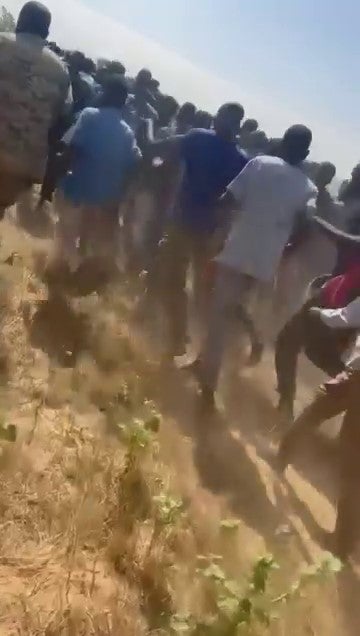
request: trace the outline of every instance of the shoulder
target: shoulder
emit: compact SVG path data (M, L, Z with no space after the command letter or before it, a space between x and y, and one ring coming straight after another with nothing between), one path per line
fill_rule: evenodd
M248 173L251 172L257 172L267 166L272 165L272 164L267 161L268 157L263 156L259 156L249 159L243 152L243 156L245 159L245 167ZM273 159L270 156L269 159Z
M92 107L88 107L84 109L83 109L80 114L77 121L78 125L82 125L85 123L91 122L98 118L101 114L99 109L97 108Z
M295 169L296 171L297 178L299 182L299 184L303 187L304 191L308 194L309 198L315 197L319 191L314 183L301 168L302 167L299 167Z
M81 111L81 117L90 118L92 118L100 115L101 113L100 109L95 107L87 107Z
M251 160L251 162L258 166L273 168L286 169L287 165L285 161L279 157L267 155L258 155Z
M302 169L302 166L293 166L284 161L284 167L281 173L282 173L288 184L287 187L293 194L294 198L298 200L298 204L300 207L307 206L310 201L316 198L318 191L315 185Z
M45 45L42 50L42 57L43 63L54 78L56 78L59 84L64 84L62 85L70 84L70 79L67 66L60 58L57 54L52 51Z
M192 129L183 136L183 144L187 147L193 148L207 146L211 145L216 139L215 132L202 129Z
M211 140L216 138L214 131L202 129L200 128L193 128L195 129L191 129L188 133L186 133L185 137L193 139L204 140Z
M46 46L44 46L43 51L43 55L46 56L50 63L51 63L56 67L58 68L60 72L64 72L67 73L67 68L65 64L56 53L55 53Z

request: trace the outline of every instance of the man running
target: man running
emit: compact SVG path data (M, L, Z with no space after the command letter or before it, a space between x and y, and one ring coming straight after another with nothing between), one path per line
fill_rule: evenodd
M223 224L217 213L217 200L224 193L227 186L243 168L246 164L248 158L236 147L236 140L244 113L243 107L236 103L227 103L220 108L214 122L214 130L195 129L183 136L179 135L168 140L153 145L151 149L153 156L172 157L183 163L183 174L176 202L171 213L167 235L163 248L162 277L164 286L163 291L163 300L169 323L170 333L169 358L186 354L187 330L187 314L188 310L186 288L188 267L192 263L194 275L194 296L199 314L203 310L205 299L204 273L208 262L214 254L214 239L216 231Z
M343 331L334 333L313 316L311 310L313 306L335 309L348 303L359 295L360 287L360 236L346 234L318 217L314 217L314 224L325 232L339 249L352 257L341 263L342 268L336 272L335 276L324 276L317 278L310 287L308 297L303 305L286 323L277 338L275 360L278 383L279 401L279 409L285 421L292 422L296 385L297 360L301 351L305 352L310 361L333 378L345 368L342 356L348 345L348 334Z
M152 83L152 73L147 69L142 69L138 74L134 83L133 95L129 95L124 111L124 119L136 134L140 133L144 122L151 122L152 126L158 119L158 114L154 107L150 104L151 96L150 92Z
M272 284L285 247L296 226L301 226L308 201L317 194L316 188L299 167L308 155L312 139L312 132L303 125L296 125L288 129L282 140L277 157L261 156L250 161L243 170L228 187L221 204L229 209L237 208L239 212L235 213L230 231L223 250L216 259L217 265L217 275L209 319L208 331L201 357L200 382L203 395L209 402L213 402L226 346L239 304L246 303L250 292L260 284Z
M57 247L59 259L65 259L71 270L76 269L79 263L78 243L79 236L86 246L93 247L98 256L114 258L115 254L118 225L119 204L124 195L128 181L141 155L136 143L135 135L123 119L122 111L128 95L126 85L122 76L112 76L105 81L103 94L97 108L86 108L81 114L74 127L68 131L62 141L68 146L69 170L59 185L56 197L56 208L59 218L57 230Z
M306 301L302 308L289 320L281 331L277 339L275 360L278 383L279 403L279 410L285 422L292 423L293 416L294 401L296 393L296 384L297 362L299 354L303 351L312 363L333 378L346 368L345 367L342 357L349 345L352 335L351 331L334 332L328 328L313 315L312 308L316 305L326 308L336 308L353 299L360 294L360 259L358 265L345 274L331 279L312 297Z
M345 417L339 437L340 471L340 490L337 508L337 517L333 550L341 559L348 559L359 540L360 532L360 521L358 499L360 472L360 431L359 422L360 396L360 367L359 342L356 336L360 327L360 298L358 297L347 306L339 309L324 309L314 308L312 312L317 315L326 327L335 331L354 331L353 346L347 360L346 369L335 378L322 385L312 401L305 409L285 436L280 446L278 459L280 471L285 471L299 446L315 430L324 422L345 412Z
M7 33L0 33L0 218L2 218L7 207L14 204L22 192L27 190L35 183L41 183L44 175L48 150L48 134L50 129L71 104L70 80L65 67L57 55L47 48L46 43L51 22L51 14L47 8L38 2L29 2L24 5L19 15L15 34Z
M318 193L316 201L316 206L318 215L327 220L332 219L332 212L334 201L328 189L329 186L335 177L336 173L336 167L330 162L322 162L317 168L314 182L318 189Z

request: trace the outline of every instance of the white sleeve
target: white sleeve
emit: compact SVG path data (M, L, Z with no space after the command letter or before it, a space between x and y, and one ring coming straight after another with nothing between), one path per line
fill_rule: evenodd
M351 328L356 329L360 329L360 298L357 298L345 308L337 309L327 309L321 310L320 315L322 321L330 328L343 329L347 329Z
M256 158L247 163L243 170L239 174L228 186L227 189L233 196L236 201L240 203L243 199L248 181L251 176L254 172L258 163Z

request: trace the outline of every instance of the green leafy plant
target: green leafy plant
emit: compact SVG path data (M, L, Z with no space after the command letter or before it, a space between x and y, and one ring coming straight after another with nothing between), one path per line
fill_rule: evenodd
M145 453L151 449L154 443L154 427L149 426L144 420L136 419L127 424L122 424L118 426L127 449L125 457L125 461L124 476L132 470L138 465L139 459L143 457Z
M285 603L297 597L301 597L309 585L316 583L321 584L331 576L340 572L342 568L342 564L340 560L329 553L319 565L311 565L302 572L298 580L291 585L290 589L285 592L273 600L273 604Z
M153 497L153 502L155 505L155 517L157 524L163 527L166 526L175 525L179 519L183 511L184 507L183 501L164 493Z
M209 557L199 556L198 576L207 581L212 592L215 609L203 622L198 622L192 615L173 615L170 625L170 634L184 634L188 636L236 636L243 633L250 634L260 626L267 628L279 617L275 611L276 607L302 597L310 584L324 582L330 575L338 573L341 569L341 563L331 555L327 556L321 564L309 567L300 575L298 580L284 593L274 598L271 593L270 582L272 572L279 567L272 556L266 556L259 559L254 565L247 583L245 586L227 576L221 564L221 558L217 555L209 555Z
M153 506L154 524L151 540L148 547L148 554L151 553L156 542L165 530L172 530L179 521L183 515L184 505L183 501L172 496L166 493L161 493L152 497Z

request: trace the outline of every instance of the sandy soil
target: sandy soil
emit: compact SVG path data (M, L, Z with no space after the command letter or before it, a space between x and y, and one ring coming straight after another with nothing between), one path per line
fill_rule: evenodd
M271 349L258 369L239 373L224 384L219 412L210 416L199 410L193 382L183 372L160 365L150 337L122 318L122 328L127 329L140 361L136 372L142 375L147 394L156 404L166 423L161 429L161 457L170 467L173 482L207 522L209 534L219 518L239 518L239 543L229 546L228 566L236 576L240 563L246 565L263 552L274 552L289 576L303 564L320 559L323 551L321 538L323 531L331 531L334 524L334 500L336 492L336 451L325 437L320 437L289 471L286 483L280 483L271 467L271 456L279 437L274 388L275 384ZM52 459L60 413L82 430L93 430L102 425L99 403L89 398L95 391L79 394L77 403L70 377L87 345L93 307L98 301L96 294L71 300L78 310L73 311L57 297L49 297L47 287L36 272L40 262L39 252L51 250L51 240L41 235L43 231L26 220L25 229L8 220L1 224L0 268L3 353L1 393L3 420L18 426L19 438L13 451L2 450L1 467L4 472L3 495L0 499L2 518L0 525L0 634L41 634L46 632L18 627L11 611L12 599L24 599L24 616L37 594L38 580L42 581L42 605L55 603L57 579L67 577L54 555L57 539L49 541L45 532L36 530L36 523L24 531L23 524L36 517L38 504L28 483L46 478L48 464ZM328 587L310 604L308 617L298 617L304 629L298 633L325 636L357 636L360 632L360 608L357 601L360 585L355 565L346 569L335 584ZM309 399L312 388L321 376L307 365L302 363L298 407ZM118 382L117 376L104 375L85 361L82 368L92 389ZM99 566L96 601L100 606L118 584ZM116 349L110 330L103 333L102 352ZM127 304L117 297L111 304L111 320ZM7 498L18 501L19 512L7 515ZM6 477L8 462L19 481L17 489ZM46 503L55 506L59 484L54 482L54 501ZM24 504L28 512L25 518L22 511ZM81 597L81 583L79 579L78 592Z

